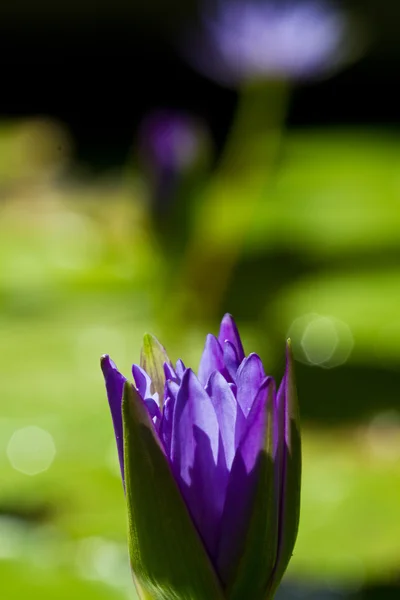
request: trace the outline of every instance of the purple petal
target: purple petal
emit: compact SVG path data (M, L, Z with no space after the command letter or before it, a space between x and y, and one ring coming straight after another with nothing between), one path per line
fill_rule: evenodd
M232 316L228 313L224 315L224 316L221 322L219 335L218 339L221 345L227 340L234 346L236 350L239 363L244 359L245 355L244 351L238 330L234 320Z
M124 480L123 436L122 411L122 402L123 390L126 379L118 370L115 364L107 354L101 357L101 368L104 376L109 404L114 428L122 477Z
M351 23L345 15L333 10L330 2L310 0L299 2L269 2L224 0L212 4L218 6L215 12L204 11L204 30L190 35L186 52L189 59L198 70L222 84L235 87L246 81L259 79L294 78L302 79L321 75L336 68L354 53L355 48L350 47L348 40Z
M165 386L165 393L164 391L165 402L163 408L163 412L159 429L159 434L164 446L165 452L169 458L171 455L171 443L172 437L173 415L177 396L179 389L179 385L175 382L167 380Z
M180 388L180 385L175 382L171 381L167 381L166 384L166 395L170 398L175 402Z
M204 350L201 359L198 372L198 378L202 385L205 386L211 374L215 371L219 371L222 373L226 373L223 351L221 345L215 336L208 334L206 340Z
M218 549L217 570L222 579L223 583L226 583L231 573L232 566L236 564L241 555L252 510L252 501L257 481L257 461L264 447L268 429L268 403L274 402L275 384L272 378L266 377L259 389L247 421L247 427L237 451L233 462L228 484L221 526L220 540Z
M172 467L183 496L197 528L210 555L215 556L219 534L219 527L225 496L227 477L227 471L221 460L220 432L217 417L211 399L191 370L187 369L183 375L181 385L177 396L173 418L171 453Z
M234 345L230 341L226 340L223 345L224 362L230 378L234 383L236 380L236 376L238 368L240 363L237 352Z
M163 366L164 370L164 373L166 381L170 380L174 381L178 381L178 377L177 374L173 368L170 364L165 362Z
M162 172L178 173L187 169L195 163L200 151L201 142L199 138L200 128L196 120L188 114L179 111L165 110L156 110L146 115L139 128L139 149L144 158L149 161L153 168Z
M161 418L161 412L159 407L155 400L151 398L144 400L146 406L151 418L156 419L156 423L154 424L157 424Z
M135 381L136 387L140 395L143 399L152 398L153 396L151 389L151 384L152 382L150 377L144 369L134 363L132 366L132 374Z
M237 454L242 457L243 462L247 475L251 472L255 465L258 455L263 448L268 424L267 419L268 412L266 409L267 404L275 395L275 383L272 377L265 377L260 386L254 401L252 408L248 417L246 431L238 449Z
M177 374L179 379L181 380L186 369L186 368L182 360L180 359L179 358L176 364L176 374Z
M152 393L152 379L142 367L134 364L132 367L132 372L139 394L145 402L150 415L157 430L159 425L161 417L160 404L160 400L158 392Z
M226 380L218 371L214 371L210 377L206 389L212 401L218 421L220 431L224 450L226 466L230 471L236 450L235 439L236 424L238 413L238 406L235 398Z
M254 353L252 353L242 362L238 370L236 378L237 390L237 400L246 418L249 414L252 406L261 384L265 377L265 374L262 362L258 355Z

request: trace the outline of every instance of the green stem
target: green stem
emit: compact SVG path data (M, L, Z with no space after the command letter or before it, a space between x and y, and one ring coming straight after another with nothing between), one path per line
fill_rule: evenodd
M206 190L205 196L201 200L195 220L195 226L184 257L182 270L175 287L177 294L175 308L180 318L192 319L197 312L200 317L214 319L219 312L236 264L242 252L247 235L274 172L281 143L289 95L289 87L285 81L271 81L244 86L240 97L236 116L218 170Z

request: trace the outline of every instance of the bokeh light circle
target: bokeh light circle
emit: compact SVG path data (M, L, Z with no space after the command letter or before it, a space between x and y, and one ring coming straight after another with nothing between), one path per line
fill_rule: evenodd
M288 334L292 341L293 352L296 359L307 364L327 368L332 368L345 363L348 359L353 348L354 342L352 333L348 325L342 321L332 316L326 316L315 313L310 313L301 316L295 319L290 327Z
M15 431L9 441L6 452L11 465L16 470L29 476L33 476L48 470L54 460L56 453L56 449L53 437L48 431L36 426L28 426Z

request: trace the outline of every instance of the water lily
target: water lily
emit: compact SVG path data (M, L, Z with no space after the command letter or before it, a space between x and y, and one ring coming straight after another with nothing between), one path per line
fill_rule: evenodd
M182 111L167 109L159 109L151 112L146 115L140 125L139 132L139 144L142 155L156 170L174 172L186 171L198 160L204 135L204 127L200 120L189 114Z
M202 15L202 28L191 35L186 45L186 54L194 65L205 74L222 83L233 85L249 81L280 78L300 80L318 77L335 69L352 56L358 45L358 33L347 15L340 11L328 0L219 0L210 4L206 2Z
M206 125L201 118L187 112L175 109L157 109L146 114L139 127L137 143L137 158L148 186L149 214L163 257L171 270L176 269L176 262L180 260L189 236L193 200L208 168L211 152L211 139ZM168 279L171 272L165 273Z
M288 343L285 374L277 391L273 378L266 375L260 358L255 352L246 356L233 317L224 315L218 337L208 334L197 375L180 360L173 366L164 349L154 337L145 335L140 365L132 365L134 385L128 382L107 355L102 357L102 366L115 432L126 496L129 522L129 543L132 571L140 596L146 599L238 600L245 597L260 600L271 600L292 555L297 533L299 509L301 457L296 396L290 347Z

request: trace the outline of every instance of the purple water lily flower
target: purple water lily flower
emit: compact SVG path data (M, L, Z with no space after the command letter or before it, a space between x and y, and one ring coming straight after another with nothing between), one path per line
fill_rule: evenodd
M180 360L173 367L161 345L152 336L146 336L140 366L133 365L132 370L135 386L129 384L106 354L101 361L114 426L122 474L125 481L129 513L134 532L131 536L131 553L132 569L151 598L181 598L176 589L182 582L177 575L174 595L164 593L159 596L153 591L154 577L160 586L162 577L154 574L161 566L149 567L137 557L147 549L152 557L161 543L159 536L176 512L173 503L163 517L164 504L146 492L147 478L157 480L155 473L159 470L159 495L167 497L171 488L175 503L186 506L194 530L212 572L213 597L233 599L244 596L262 600L272 598L292 554L298 528L300 479L300 442L290 349L288 345L286 372L277 392L273 378L266 375L260 358L255 352L246 356L234 319L228 313L222 320L218 337L208 334L197 375ZM184 542L177 529L185 522L184 509L179 514L171 536L179 547ZM168 571L163 577L169 577L172 566L166 550L160 560L168 560ZM147 531L141 535L140 524L149 515ZM150 543L151 527L158 531L153 547ZM182 551L179 562L189 561L189 550ZM206 598L205 591L182 597ZM157 501L157 509L150 512L149 503Z
M308 79L320 76L335 69L348 59L356 48L356 33L345 14L335 9L329 0L224 0L219 0L207 8L207 3L202 16L202 30L196 35L192 35L186 45L186 53L194 66L210 77L224 84L233 85L247 81L276 78L291 79Z
M139 143L141 151L147 160L157 169L171 171L180 171L185 170L194 164L199 157L202 133L202 127L199 121L192 116L181 111L166 109L160 109L147 114L144 118L139 129Z
M173 262L180 259L187 241L192 211L192 200L195 196L195 191L202 179L208 167L211 150L211 139L206 125L201 118L183 111L168 109L158 109L147 114L141 123L138 133L137 156L149 187L149 201L150 215L156 236L161 246L161 251L167 262Z

